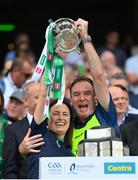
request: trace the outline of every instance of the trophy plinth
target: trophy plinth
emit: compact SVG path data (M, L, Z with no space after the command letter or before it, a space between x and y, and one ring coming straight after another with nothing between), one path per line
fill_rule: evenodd
M114 128L110 127L96 127L98 128L91 129L86 131L85 134L85 140L81 141L78 147L78 156L115 156L125 156L129 155L129 148L123 145L123 143L120 138L116 138L115 136L115 132Z

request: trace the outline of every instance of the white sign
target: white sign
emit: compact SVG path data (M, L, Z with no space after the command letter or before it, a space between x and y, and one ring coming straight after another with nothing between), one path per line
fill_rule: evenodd
M94 178L95 179L103 179L101 180L107 179L105 180L112 179L121 179L119 180L125 179L127 180L138 179L138 156L126 156L122 157L52 157L48 158L44 157L45 158L40 158L40 162L39 175L40 179L47 179L45 180L52 179L57 179L55 180L61 179L59 180L66 179L81 179L85 180Z

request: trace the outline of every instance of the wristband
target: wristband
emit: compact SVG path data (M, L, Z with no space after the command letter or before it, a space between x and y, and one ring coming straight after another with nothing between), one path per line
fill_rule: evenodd
M83 39L82 40L83 43L90 42L92 42L92 39L90 35L87 35L87 37Z

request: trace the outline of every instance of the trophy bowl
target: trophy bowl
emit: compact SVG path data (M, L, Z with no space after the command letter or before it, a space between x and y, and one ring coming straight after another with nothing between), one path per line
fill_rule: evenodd
M79 31L79 29L75 27L75 24L73 20L68 18L61 18L57 20L53 23L53 29L55 36L54 34L55 38L55 47L57 48L63 52L67 53L72 51L78 48L79 45L81 40L79 36L80 29Z

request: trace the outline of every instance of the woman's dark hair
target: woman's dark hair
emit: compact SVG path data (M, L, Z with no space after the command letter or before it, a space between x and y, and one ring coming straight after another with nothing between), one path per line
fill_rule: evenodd
M69 128L66 133L65 136L65 141L68 148L71 148L72 146L72 142L73 128L74 127L73 124L73 115L72 108L70 104L70 100L68 98L64 97L62 104L65 104L68 108L70 112L70 124ZM56 104L58 100L56 99L52 99L50 103L50 110L51 108L51 107L55 105Z
M0 114L2 114L4 109L4 99L3 94L0 88Z

